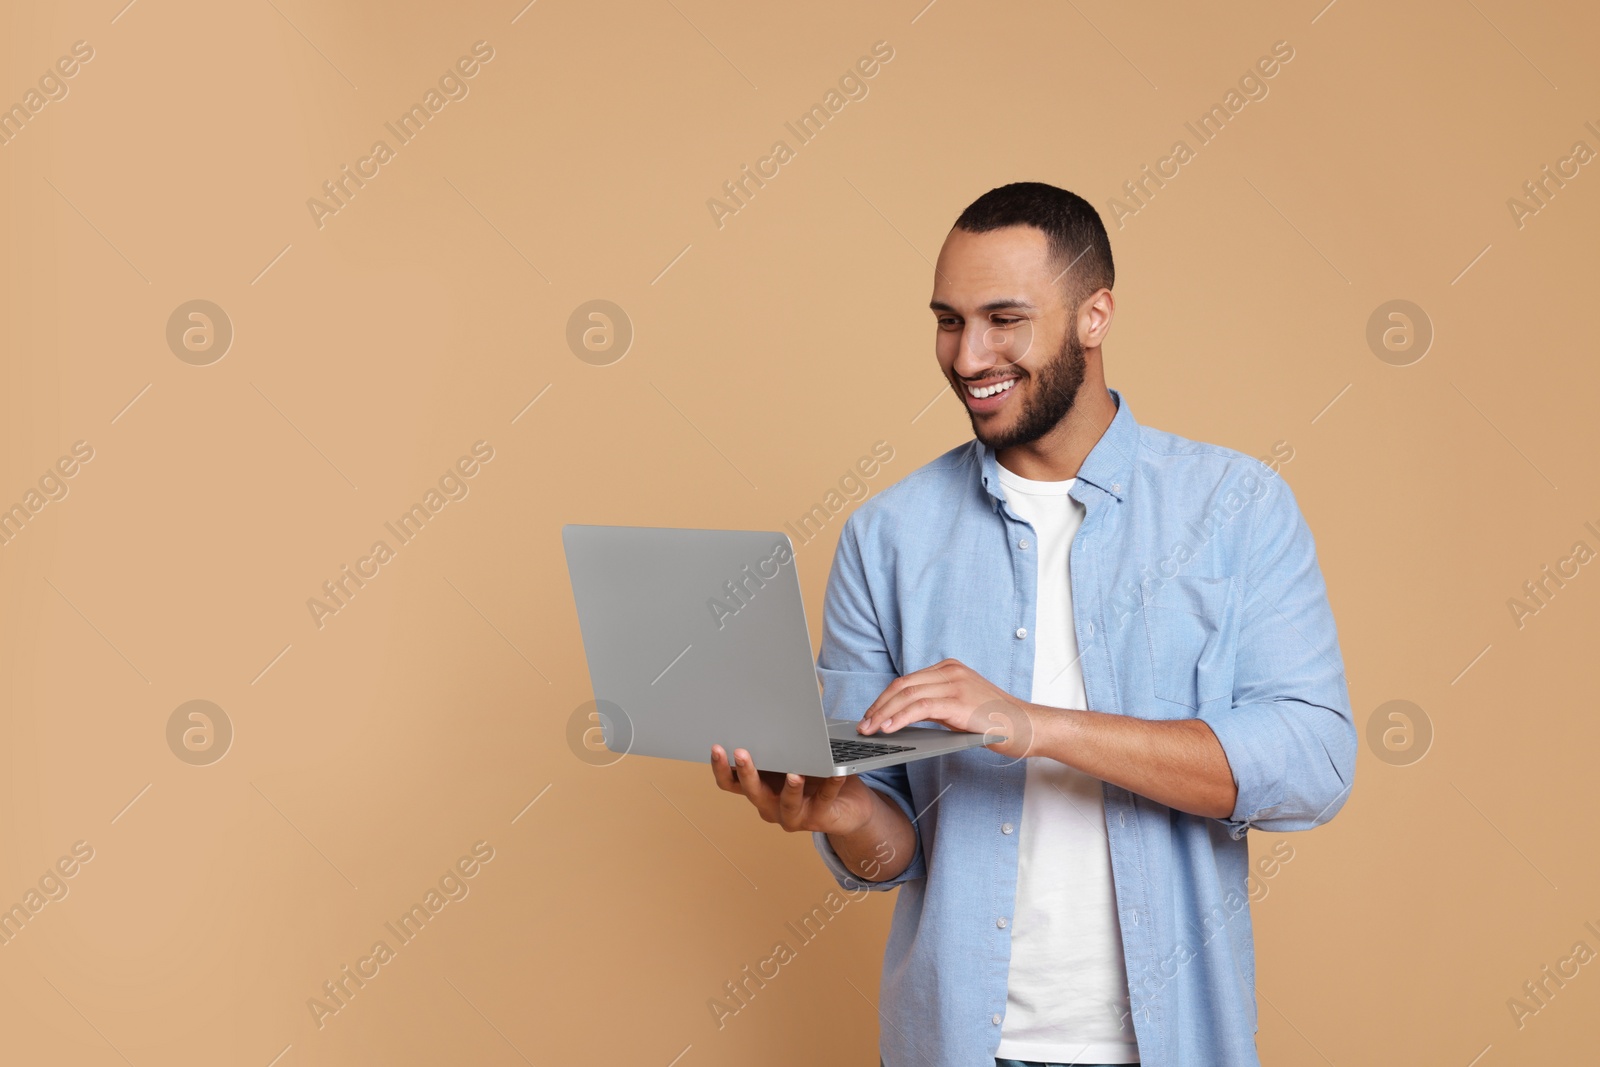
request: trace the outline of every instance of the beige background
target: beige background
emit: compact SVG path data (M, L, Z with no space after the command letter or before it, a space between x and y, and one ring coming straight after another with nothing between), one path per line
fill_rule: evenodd
M1112 239L1120 277L1106 373L1144 423L1263 456L1281 441L1331 589L1360 727L1388 700L1414 701L1435 731L1423 760L1363 743L1355 794L1334 823L1303 836L1257 906L1262 1059L1271 1064L1580 1062L1594 1055L1600 967L1588 965L1519 1030L1506 1001L1583 941L1600 951L1600 867L1595 856L1593 665L1600 583L1587 566L1519 630L1506 602L1600 524L1592 308L1600 187L1590 164L1520 229L1506 202L1600 123L1593 9L1574 3L1160 5L939 3L756 5L703 0L438 4L101 1L4 6L0 102L18 101L80 39L95 55L0 153L4 201L4 442L0 503L9 508L81 439L95 454L0 552L4 624L0 903L18 902L80 840L94 855L0 952L0 1060L70 1064L807 1063L825 1039L836 1062L875 1063L877 975L892 899L855 902L720 1031L706 1004L834 886L806 840L770 829L695 766L635 758L596 768L568 747L568 721L591 695L559 544L564 521L772 528L808 509L878 439L895 448L874 492L969 436L933 362L929 262L958 211L990 186L1031 178L1077 190L1110 218L1108 202L1281 39L1295 58ZM480 439L495 450L469 487L320 630L305 604ZM495 850L469 887L319 1030L307 1003L478 840ZM336 215L317 228L305 204L481 39L495 58ZM569 314L597 297L618 303L636 330L630 351L608 367L580 362L564 341ZM1437 334L1424 359L1402 368L1378 360L1364 338L1373 310L1395 298L1420 304ZM219 304L236 331L226 357L206 367L179 361L164 338L173 310L195 298ZM215 701L236 730L225 759L194 767L167 747L167 719L189 699ZM810 145L784 130L880 39L895 55ZM705 202L782 137L796 157L719 229ZM814 620L840 518L798 557Z

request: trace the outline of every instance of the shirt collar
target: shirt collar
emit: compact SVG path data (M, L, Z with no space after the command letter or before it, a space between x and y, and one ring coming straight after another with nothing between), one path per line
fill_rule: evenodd
M1093 485L1119 501L1124 499L1131 483L1138 428L1128 405L1118 390L1107 388L1118 408L1113 419L1082 463L1076 476L1080 481ZM999 465L994 450L976 439L972 445L980 460L981 481L996 507L1005 503L1004 489L999 479Z

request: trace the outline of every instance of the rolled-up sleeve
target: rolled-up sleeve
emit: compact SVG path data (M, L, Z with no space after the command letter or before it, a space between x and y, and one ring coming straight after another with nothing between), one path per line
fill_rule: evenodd
M824 707L829 718L858 720L889 683L899 676L872 599L855 523L859 513L852 515L843 528L826 587L822 640L817 665ZM824 833L813 832L814 843L823 860L843 889L891 890L908 881L927 876L920 836L914 834L915 852L911 861L896 878L876 882L864 880L847 869ZM916 815L906 764L860 773L861 780L899 807L910 820Z
M1343 806L1353 785L1358 739L1335 625L1310 530L1287 483L1275 476L1255 504L1242 598L1232 699L1199 714L1216 735L1228 760L1237 788L1237 803L1231 817L1222 820L1236 840L1252 827L1273 831L1306 830L1326 822Z

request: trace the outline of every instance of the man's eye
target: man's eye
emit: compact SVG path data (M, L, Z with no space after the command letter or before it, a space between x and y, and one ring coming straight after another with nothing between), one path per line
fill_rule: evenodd
M1020 317L995 317L991 320L997 325L1009 326L1021 321Z
M937 320L938 326L942 329L951 329L959 327L961 321L951 318L941 318Z

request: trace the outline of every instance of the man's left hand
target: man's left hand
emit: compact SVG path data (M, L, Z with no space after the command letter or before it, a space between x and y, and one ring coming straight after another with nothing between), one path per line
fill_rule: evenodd
M1004 756L1019 757L1027 755L1032 745L1037 707L1016 699L955 658L945 660L897 679L886 688L864 714L857 731L863 734L891 733L917 722L935 722L957 731L989 733L1007 740L986 746Z

